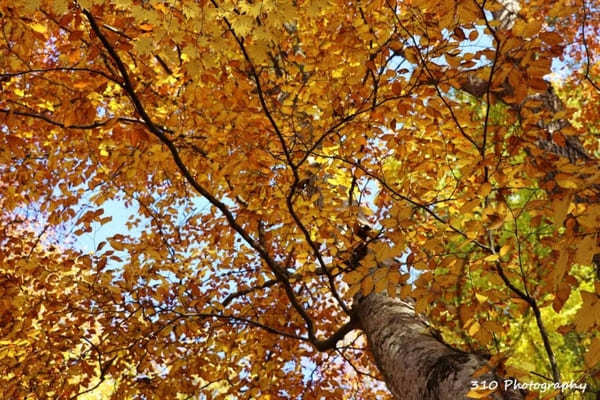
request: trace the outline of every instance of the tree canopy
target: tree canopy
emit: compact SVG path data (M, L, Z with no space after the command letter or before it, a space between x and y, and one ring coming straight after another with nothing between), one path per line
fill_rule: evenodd
M590 399L600 393L600 223L600 59L600 5L597 0L355 0L0 0L0 398L17 399L113 398L118 399L389 399L389 376L373 358L357 310L361 300L375 293L410 302L435 339L468 354L485 354L491 370L523 381L587 383L587 390L532 392L527 397ZM122 232L112 232L89 252L77 245L77 238L110 223L118 206L130 210ZM475 399L495 394L479 387L468 393Z

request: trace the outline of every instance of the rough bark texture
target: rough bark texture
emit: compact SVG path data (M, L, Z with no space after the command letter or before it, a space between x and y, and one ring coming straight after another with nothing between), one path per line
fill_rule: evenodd
M450 347L434 337L425 323L415 312L413 307L410 303L378 294L371 294L357 303L357 314L361 327L366 334L376 363L393 395L400 400L449 400L466 399L473 380L490 382L494 380L499 383L499 389L503 389L503 379L490 372L474 378L473 373L487 364L485 359L476 355L462 352ZM514 400L524 399L525 395L519 392L499 390L491 396L495 399Z

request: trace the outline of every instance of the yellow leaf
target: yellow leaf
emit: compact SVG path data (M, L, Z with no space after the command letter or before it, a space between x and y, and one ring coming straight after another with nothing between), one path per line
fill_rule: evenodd
M396 297L396 285L395 285L390 282L388 283L387 294L388 296L394 298L392 297Z
M29 1L25 1L21 2L25 12L29 13L33 13L34 12L39 8L41 0L27 0Z
M154 47L154 38L150 36L139 37L134 43L134 46L136 50L140 53L145 54L151 53L153 51Z
M461 207L459 211L462 213L469 213L475 209L480 204L480 200L479 199L475 199L466 203Z
M41 33L46 33L47 29L47 27L46 26L39 23L34 23L29 26L36 32Z
M564 37L557 32L544 32L540 34L540 38L546 43L552 45L557 45L563 42L564 38Z
M69 7L69 0L54 0L50 3L52 4L52 8L56 14L60 16L67 12Z
M418 64L419 62L418 54L416 50L413 48L407 48L404 53L406 60L413 64Z
M491 191L492 187L490 183L489 182L485 182L481 187L480 190L480 194L483 198L484 197L488 196Z
M393 285L397 285L399 282L401 277L399 272L395 270L393 270L389 272L387 279L389 283Z
M484 398L488 396L494 392L494 390L490 389L486 389L480 390L476 389L472 389L467 393L467 397L476 399L480 399Z
M116 240L108 239L109 242L111 246L114 250L121 251L125 248L124 247L122 243Z
M568 269L569 265L568 260L569 262L569 254L567 249L563 249L560 253L560 255L558 259L555 263L549 275L548 274L549 283L553 286L557 285L563 278Z
M374 286L373 278L369 275L362 281L361 286L361 291L364 296L366 296L373 292Z
M574 262L578 264L588 265L591 264L593 256L597 253L596 237L593 235L586 235L582 241L578 243Z
M351 285L357 283L361 280L362 276L361 275L358 271L351 271L351 272L345 275L344 277L344 281Z
M328 0L311 0L308 4L307 9L308 13L312 16L316 16L322 12L329 4Z
M468 330L468 334L471 336L474 336L480 329L480 325L478 322L474 322L469 328Z
M493 254L484 258L484 261L489 262L494 262L499 260L499 255L497 254Z
M513 28L513 33L518 36L521 36L527 38L531 37L535 35L540 32L542 24L542 20L535 20L531 21L525 20L517 20Z
M569 209L571 197L569 196L565 196L561 199L557 199L552 202L552 218L555 224L560 225L564 220L566 216Z
M588 230L592 231L596 228L598 224L598 220L600 216L600 204L586 205L586 211L583 215L578 215L577 219L578 223Z
M376 281L374 288L374 292L376 293L380 293L384 291L386 289L388 285L386 280L385 279L381 279L381 280Z
M497 321L493 320L487 320L482 323L483 327L490 332L502 333L503 329L502 325Z
M479 293L476 293L475 296L480 303L482 303L488 300L488 297L485 296Z
M262 64L270 61L269 54L269 47L267 42L263 41L255 40L252 44L248 46L248 52L250 56L255 63Z
M233 21L234 28L236 33L241 36L245 36L250 33L254 25L255 19L248 15L239 15L234 18Z
M503 246L502 246L499 252L500 257L504 257L508 252L512 250L512 246L511 244L507 244Z
M572 176L565 174L557 174L555 178L556 181L559 186L568 189L577 189L579 185L578 184L578 180Z
M377 281L385 281L389 270L388 268L378 268L373 275L374 280Z
M361 286L357 284L356 285L352 285L349 290L348 289L347 295L351 298L357 293L361 290Z
M589 347L587 352L584 357L586 362L587 366L591 368L595 366L600 360L600 337L593 338L594 339Z
M429 297L421 297L419 298L418 298L415 304L415 311L418 313L424 313L427 311L429 304L430 306L430 301Z
M345 71L343 68L339 68L337 69L332 71L331 75L333 79L338 79L343 77L345 73Z
M584 332L590 329L600 322L600 298L594 293L586 291L581 291L580 293L582 300L582 306L576 313L574 322L577 332Z

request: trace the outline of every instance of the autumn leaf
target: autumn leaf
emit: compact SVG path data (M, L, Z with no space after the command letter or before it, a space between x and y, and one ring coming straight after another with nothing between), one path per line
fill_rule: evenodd
M475 389L471 389L466 395L466 397L476 399L484 399L491 395L496 390L487 389L483 390Z
M599 361L600 363L600 338L596 337L592 342L589 347L587 352L585 355L585 360L586 364L590 367L594 367Z
M418 399L432 387L443 387L447 398L491 398L492 390L469 390L472 370L495 379L547 376L556 381L583 380L593 386L598 357L598 225L600 214L599 130L598 1L494 2L413 0L380 2L181 0L177 2L118 0L36 0L19 2L0 0L0 384L0 398L231 398ZM414 350L444 362L444 374L436 373ZM446 372L461 381L443 386Z

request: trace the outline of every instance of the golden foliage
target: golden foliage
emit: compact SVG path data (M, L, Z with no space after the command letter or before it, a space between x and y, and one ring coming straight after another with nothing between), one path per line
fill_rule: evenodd
M69 398L101 388L104 396L166 398L205 395L216 398L371 398L388 395L381 384L364 385L377 374L361 339L335 347L355 327L351 309L355 297L376 292L416 299L416 307L461 348L509 353L516 340L509 332L510 325L550 304L559 313L573 290L581 290L582 306L571 320L586 354L576 379L595 381L599 359L600 293L597 277L574 277L573 264L591 265L599 252L598 85L597 48L598 2L528 1L506 22L505 1L387 0L353 2L314 0L183 0L176 2L125 0L0 0L0 171L4 229L0 249L0 398ZM66 243L58 247L39 239L37 229L6 224L30 206L51 230L71 229L74 235L85 235L116 219L115 203L130 207L125 232L110 232L89 255ZM556 90L546 81L560 57L569 75ZM553 377L572 366L552 364ZM564 53L577 63L567 65Z

